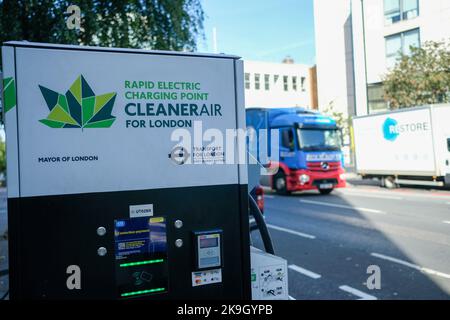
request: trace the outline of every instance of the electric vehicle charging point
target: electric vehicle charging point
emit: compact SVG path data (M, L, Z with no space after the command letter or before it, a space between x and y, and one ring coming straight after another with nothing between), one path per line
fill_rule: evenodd
M204 142L202 134L214 129L225 134L227 129L245 129L243 70L242 61L233 56L71 46L8 41L2 48L6 105L5 114L7 153L10 289L10 299L251 299L250 248L249 243L247 173L245 164L236 163L213 165L204 162L239 151L239 138L233 147L223 150L211 140ZM178 146L185 135L192 135L192 145Z

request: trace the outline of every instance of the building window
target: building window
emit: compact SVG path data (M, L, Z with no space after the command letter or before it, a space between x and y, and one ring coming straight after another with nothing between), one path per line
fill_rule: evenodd
M250 75L249 73L245 73L245 89L250 89Z
M382 83L377 83L379 84L372 84L367 87L369 113L374 113L378 112L387 111L388 109L388 105L384 98L384 89Z
M418 16L419 14L419 0L403 0L402 7L402 16L403 20L406 20L414 18Z
M385 23L388 25L399 22L399 21L411 19L417 17L419 14L419 0L384 0L384 9Z
M400 33L399 35L397 35L391 36L386 38L386 63L388 68L390 68L394 67L397 60L400 55L401 55L402 51L402 38Z
M402 54L407 55L411 54L411 47L420 47L420 35L419 28L411 31L405 32L387 37L386 38L386 63L388 68L394 67L398 59Z
M292 78L292 89L295 91L297 91L297 78L298 77L294 76Z
M384 0L384 12L385 20L386 24L390 24L395 23L401 21L401 17L400 0Z
M305 77L301 77L301 88L302 92L305 92L306 91L305 87L305 83L306 79Z
M410 55L411 53L411 47L420 47L420 37L419 28L415 30L410 31L402 33L403 37L403 41L402 48L404 54L406 55Z
M288 76L283 76L283 79L284 91L288 91Z
M265 90L268 90L266 91L270 90L270 75L266 74L264 76L265 86Z
M278 83L277 82L279 78L279 75L274 75L274 83Z
M255 89L258 90L260 89L260 74L255 74Z

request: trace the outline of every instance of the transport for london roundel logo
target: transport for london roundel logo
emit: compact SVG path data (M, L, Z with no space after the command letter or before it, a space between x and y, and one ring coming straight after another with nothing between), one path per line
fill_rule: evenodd
M398 123L395 119L389 118L388 118L384 121L383 128L383 134L385 139L391 141L395 141L397 138L399 134L397 128Z
M109 128L114 122L116 118L111 115L116 96L116 92L103 94L96 96L91 88L86 81L82 74L73 83L64 95L39 85L42 94L50 111L46 119L38 120L48 127L55 128Z

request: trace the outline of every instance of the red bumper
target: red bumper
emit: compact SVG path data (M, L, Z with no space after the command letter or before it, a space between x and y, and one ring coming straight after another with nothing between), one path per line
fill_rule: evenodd
M346 186L345 180L341 178L341 174L345 172L341 167L337 170L329 171L297 170L290 170L289 174L286 176L287 188L288 191L315 190L317 190L321 184L332 184L334 188L342 188ZM302 182L300 178L303 174L309 176L309 181L305 182L305 181Z

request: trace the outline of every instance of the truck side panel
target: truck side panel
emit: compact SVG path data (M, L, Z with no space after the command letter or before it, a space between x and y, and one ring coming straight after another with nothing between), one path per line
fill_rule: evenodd
M353 120L357 170L361 174L388 175L403 175L432 176L436 175L435 159L433 146L432 127L429 108L421 108L412 110L395 112L387 114L374 115L365 117L355 118Z
M450 184L450 105L444 105L440 106L432 107L432 117L433 129L434 145L436 156L436 161L438 176L442 176L447 177L447 184Z
M253 157L257 159L259 163L262 159L259 159L260 151L259 153L260 148L263 148L269 152L270 152L270 139L261 139L259 135L261 129L268 129L268 113L266 110L258 109L246 109L246 121L247 129L254 129L254 133L256 134L255 138L256 140L251 141L249 147L249 151ZM261 145L263 142L265 145Z

